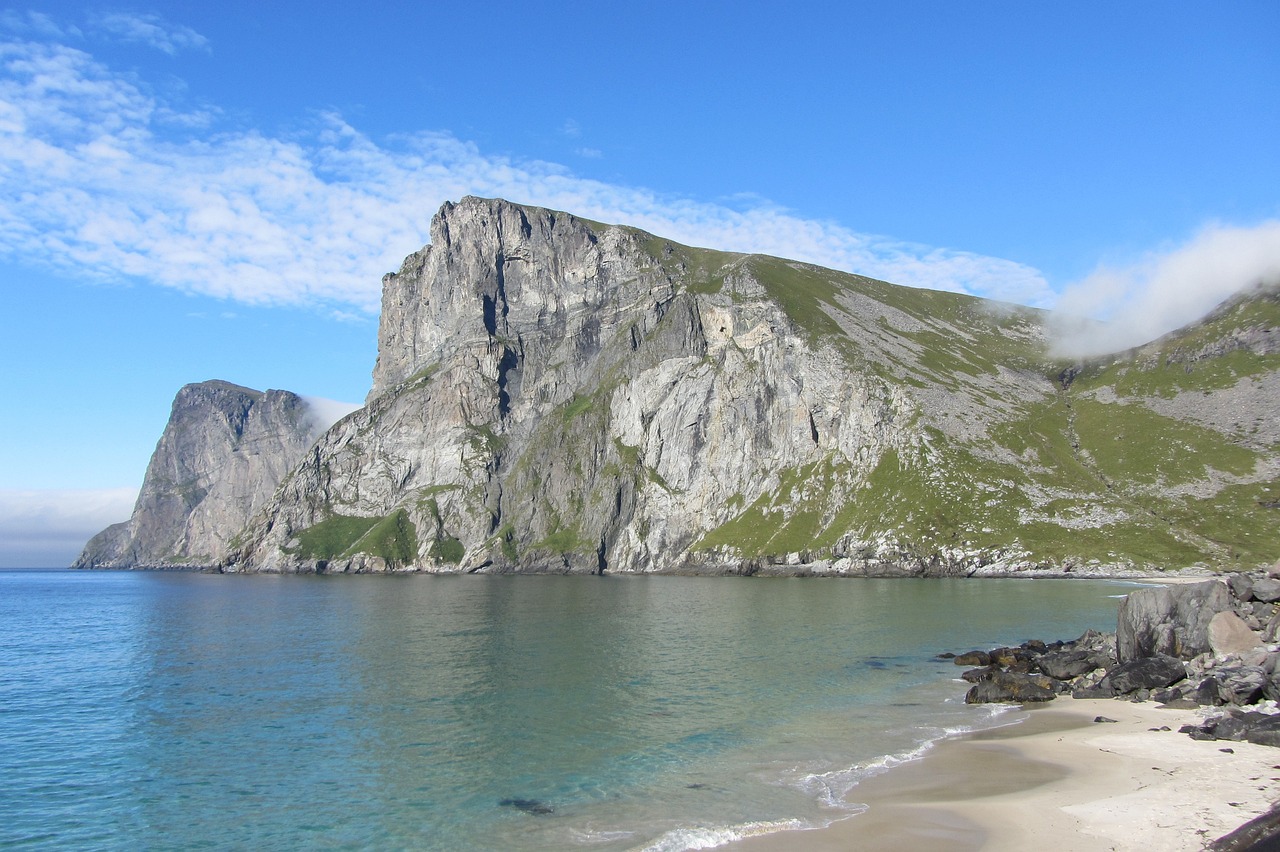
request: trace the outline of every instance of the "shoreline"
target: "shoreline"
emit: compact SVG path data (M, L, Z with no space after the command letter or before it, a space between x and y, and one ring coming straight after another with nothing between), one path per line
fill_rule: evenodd
M846 798L867 810L820 829L783 832L740 840L719 848L736 852L834 852L838 850L981 850L1007 852L1040 847L1076 852L1099 850L1198 850L1269 810L1280 794L1280 749L1243 742L1195 741L1177 729L1203 718L1196 710L1164 709L1154 703L1066 698L1020 711L1020 721L942 741L922 757L861 782ZM1116 722L1094 722L1101 715Z

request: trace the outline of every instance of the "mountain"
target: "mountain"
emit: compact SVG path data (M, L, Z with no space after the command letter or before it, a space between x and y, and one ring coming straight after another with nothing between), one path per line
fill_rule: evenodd
M1140 349L1087 363L1067 364L1049 356L1045 313L956 294L907 288L788 260L682 246L642 231L496 200L469 198L443 207L432 222L431 242L384 279L378 358L366 406L333 426L296 457L280 456L283 473L271 498L217 524L224 549L206 549L209 564L226 571L507 571L899 574L981 574L1184 566L1255 567L1280 555L1277 319L1280 305L1275 288L1243 294L1198 324ZM159 516L140 502L131 524L171 530L181 513ZM155 561L157 552L137 543L109 564ZM222 475L244 493L260 494L271 478L262 474L250 488L229 465Z
M284 475L301 459L323 429L303 399L287 391L262 392L219 381L187 385L176 395L167 425L150 462L131 520L111 526L90 540L73 567L121 567L172 568L215 565L225 557L232 538L252 516L266 506Z

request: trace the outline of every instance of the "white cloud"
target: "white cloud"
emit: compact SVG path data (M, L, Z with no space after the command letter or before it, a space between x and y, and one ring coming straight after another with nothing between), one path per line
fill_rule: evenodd
M1084 279L1065 288L1060 298L1056 348L1063 355L1082 357L1124 350L1150 341L1194 321L1238 291L1257 284L1280 282L1280 221L1272 220L1250 227L1209 225L1182 246L1150 254L1129 265L1101 267Z
M157 14L135 14L116 12L97 16L92 20L95 27L123 41L144 44L172 56L183 50L194 50L209 51L209 43L207 38L188 27L167 22Z
M303 401L307 404L317 428L317 434L326 431L339 420L362 407L362 404L344 402L313 396L302 396Z
M916 286L960 291L1046 306L1053 297L1040 272L1016 262L856 233L834 223L809 220L761 202L729 207L576 177L562 165L482 154L474 145L445 133L415 133L380 145L333 114L319 116L311 133L278 139L254 131L212 131L213 113L166 104L129 75L117 74L86 53L57 44L0 43L0 252L80 277L129 278L249 303L321 304L373 314L378 310L381 275L427 241L430 217L442 203L471 193L566 210L603 221L627 223L685 243L784 256Z
M49 15L31 10L25 12L9 9L0 11L0 27L13 33L28 34L49 38L62 38L80 36L80 31L73 26L62 26Z
M109 525L129 519L138 494L136 487L95 490L16 490L0 489L0 567L57 567L69 565L79 554L88 539Z

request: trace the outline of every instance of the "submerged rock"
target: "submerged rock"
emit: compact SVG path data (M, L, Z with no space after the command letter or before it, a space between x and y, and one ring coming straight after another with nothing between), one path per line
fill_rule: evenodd
M554 813L554 808L542 800L521 798L505 798L499 801L499 806L510 807L532 815L549 815Z

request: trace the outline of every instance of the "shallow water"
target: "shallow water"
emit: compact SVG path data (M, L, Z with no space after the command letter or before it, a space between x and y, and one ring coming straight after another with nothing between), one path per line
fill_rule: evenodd
M167 847L494 849L697 849L747 833L823 824L848 814L840 800L858 779L916 753L943 734L991 724L992 710L965 706L956 667L934 657L939 651L1077 636L1086 629L1113 629L1121 586L1093 581L961 580L856 580L647 577L294 577L0 571L0 818L0 844L86 848Z

